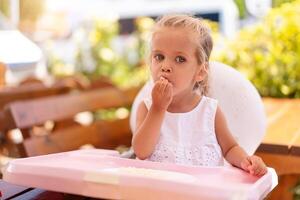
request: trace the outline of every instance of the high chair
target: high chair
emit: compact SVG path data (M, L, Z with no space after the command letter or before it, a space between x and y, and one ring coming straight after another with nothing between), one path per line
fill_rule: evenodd
M238 143L249 155L253 155L263 139L267 126L267 121L263 103L261 98L257 90L251 82L242 74L233 68L225 64L215 61L210 62L209 85L209 89L208 96L218 100L218 103L224 114L229 128L234 137ZM136 129L136 113L138 106L143 99L151 96L151 92L153 85L153 80L149 80L140 91L133 102L130 119L130 127L133 133ZM122 157L133 158L135 157L132 147L129 151L125 152L121 155ZM273 179L273 188L277 185L278 182L276 172L271 170ZM230 165L226 162L225 160L225 165Z
M241 147L243 147L248 154L252 155L262 141L264 135L266 130L266 116L261 98L255 87L241 73L229 66L218 62L210 62L209 87L209 92L208 96L218 100L219 105L225 116L229 127L234 137ZM136 128L136 110L141 101L146 97L150 97L153 83L151 79L144 86L135 98L132 108L130 119L130 126L133 133ZM132 155L132 148L131 151L123 154L124 158Z

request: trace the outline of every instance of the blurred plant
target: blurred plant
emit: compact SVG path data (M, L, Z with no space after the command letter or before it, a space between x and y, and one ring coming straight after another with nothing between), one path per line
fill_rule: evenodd
M123 119L127 118L129 116L130 108L128 107L122 107L118 108L106 109L97 110L95 113L95 119L98 120L108 120Z
M240 20L241 19L242 19L246 17L247 12L245 2L245 0L234 0L235 3L238 9L239 13Z
M208 26L211 30L213 35L216 34L220 35L219 34L219 23L217 22L205 19L203 19L204 23L208 25Z
M242 72L252 81L259 91L262 96L280 97L299 98L300 96L300 22L300 0L294 2L289 4L283 4L281 7L272 9L271 11L262 22L252 27L243 29L233 41L229 41L224 50L219 54L215 56L215 59L235 67Z
M300 200L300 181L298 181L298 182L292 190L293 194L293 199L296 200Z
M144 83L148 77L147 67L144 61L146 49L147 32L150 30L151 25L154 21L150 18L138 18L136 21L136 30L132 35L126 36L119 36L119 26L117 20L108 20L100 19L96 20L92 30L88 33L88 40L80 43L76 61L76 68L92 79L97 79L97 77L106 76L110 78L112 82L121 87L128 87Z
M48 61L47 65L49 69L49 72L53 75L58 78L62 77L71 76L75 74L75 69L73 65L67 63L61 59L59 57L52 54L48 53Z
M273 7L277 7L281 6L281 4L285 3L289 3L294 1L296 0L273 0L272 3Z
M235 3L238 9L239 13L239 18L242 19L246 18L247 16L247 8L245 2L245 0L234 0ZM272 0L272 6L274 7L278 7L282 4L285 3L289 3L294 1L296 0Z

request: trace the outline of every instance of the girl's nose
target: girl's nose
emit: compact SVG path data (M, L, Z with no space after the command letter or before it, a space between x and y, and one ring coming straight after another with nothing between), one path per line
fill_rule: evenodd
M168 73L172 72L172 71L171 67L169 67L165 65L164 64L161 68L162 73L163 72L167 72Z

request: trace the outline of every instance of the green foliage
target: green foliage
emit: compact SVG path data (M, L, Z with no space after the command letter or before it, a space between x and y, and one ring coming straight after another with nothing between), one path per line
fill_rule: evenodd
M108 120L123 119L128 117L129 115L130 108L128 107L122 107L120 108L105 109L97 110L94 114L95 120Z
M234 0L235 3L237 7L239 12L239 16L241 19L245 18L246 15L246 11L245 0Z
M293 199L296 200L300 200L300 181L298 181L298 182L292 190L293 194Z
M294 2L289 4L283 4L281 7L272 9L272 10L261 23L251 27L243 29L233 41L229 41L224 50L216 59L235 67L242 72L252 81L259 91L262 96L280 97L299 98L300 96L300 22L300 0Z
M140 18L142 19L137 19L136 30L132 35L125 38L117 44L117 48L113 47L116 39L120 39L119 34L119 27L116 20L108 20L98 19L95 24L89 35L90 48L79 48L76 63L77 68L92 79L102 76L107 76L117 85L121 87L128 87L142 84L147 80L148 74L146 69L146 65L144 61L146 48L146 35L149 30L149 26L153 25L153 20L149 18ZM87 54L91 56L91 61L95 66L93 70L86 70L87 66L86 65Z
M289 3L294 1L296 0L274 0L272 1L273 7L277 7L281 6L281 4L285 3Z
M245 0L234 0L235 3L238 9L239 13L239 15L240 19L244 19L245 18L247 14L247 10L245 2ZM289 3L294 1L296 0L272 0L272 5L273 7L277 7L281 6L281 4L285 3Z

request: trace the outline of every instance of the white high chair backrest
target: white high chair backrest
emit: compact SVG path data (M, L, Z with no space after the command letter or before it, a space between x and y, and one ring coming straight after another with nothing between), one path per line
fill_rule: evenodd
M220 107L225 115L228 126L239 145L243 147L248 154L252 155L260 144L266 131L266 117L262 101L256 89L241 73L229 66L218 62L210 62L209 87L209 92L208 96L217 99ZM141 101L146 97L150 96L153 84L153 81L148 81L141 90L134 101L130 118L130 126L132 131L135 131L136 121L136 110Z

